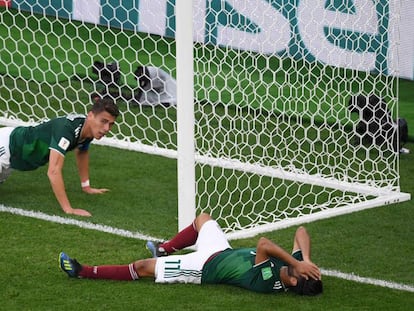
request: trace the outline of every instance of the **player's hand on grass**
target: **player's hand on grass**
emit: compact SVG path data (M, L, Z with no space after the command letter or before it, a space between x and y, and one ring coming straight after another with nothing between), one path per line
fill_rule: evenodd
M88 211L81 209L72 209L64 212L68 214L72 214L74 215L88 217L93 216Z
M90 194L102 194L109 191L109 189L102 188L98 189L100 188L93 188L89 186L87 187L83 187L82 190L87 193Z

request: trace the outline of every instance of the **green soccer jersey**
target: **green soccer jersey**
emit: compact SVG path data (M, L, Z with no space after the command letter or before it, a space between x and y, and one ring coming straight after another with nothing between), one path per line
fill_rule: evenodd
M282 283L280 279L280 268L287 265L283 261L273 258L257 265L255 265L256 248L242 248L240 249L228 249L220 253L204 265L202 273L202 283L219 284L229 284L245 288L257 292L267 293L284 291ZM302 256L300 250L292 255L297 259L302 261Z
M85 115L67 115L69 116L53 119L36 126L18 127L13 130L10 136L10 164L13 169L22 170L26 171L35 169L46 164L49 160L50 149L55 150L63 155L68 151L72 150L76 147L82 150L87 150L92 139L88 139L80 141L80 135L86 119Z

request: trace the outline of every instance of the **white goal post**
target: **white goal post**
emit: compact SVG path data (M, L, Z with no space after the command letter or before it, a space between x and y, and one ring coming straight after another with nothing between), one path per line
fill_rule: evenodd
M96 92L113 97L123 108L113 134L98 143L177 159L178 177L178 227L183 228L201 211L209 212L218 220L230 237L236 238L383 205L410 200L410 195L400 191L399 166L398 97L398 27L399 5L397 0L313 1L235 1L140 0L139 4L114 1L65 1L42 4L35 1L10 1L10 8L1 8L0 69L3 85L10 91L2 93L0 125L13 125L32 123L66 113L87 111L81 100ZM135 74L137 65L160 68L176 81L176 105L162 102L144 105L137 93L139 89ZM115 60L120 78L112 84L102 78L107 68L90 71L98 58L106 66Z

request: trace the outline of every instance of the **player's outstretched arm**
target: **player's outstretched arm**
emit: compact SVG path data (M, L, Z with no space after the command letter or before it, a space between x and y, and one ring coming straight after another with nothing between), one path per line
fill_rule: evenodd
M66 193L64 183L62 172L63 167L64 163L64 156L54 150L50 150L49 163L47 174L53 191L57 200L61 207L64 212L68 214L72 214L82 216L91 216L90 212L80 209L74 209L72 208Z
M281 247L275 243L266 238L261 237L257 243L256 252L256 256L255 263L257 264L265 261L272 257L280 259L288 265L294 267L298 271L299 275L308 278L320 279L321 275L319 268L313 263L309 261L299 261Z
M83 191L89 194L101 194L109 191L109 189L103 188L93 188L90 186L89 177L89 153L87 150L83 151L83 150L76 149L75 152L79 175L80 176L82 191Z

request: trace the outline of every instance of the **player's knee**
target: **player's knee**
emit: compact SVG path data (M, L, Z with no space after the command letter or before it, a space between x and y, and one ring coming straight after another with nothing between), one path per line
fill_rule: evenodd
M297 234L303 232L303 233L307 233L306 228L303 226L299 226L296 231Z
M299 226L296 231L295 236L295 243L298 243L298 239L309 238L309 235L307 229L303 226ZM293 247L295 248L299 246L297 245Z
M201 220L208 220L212 219L211 215L210 215L207 213L202 213L196 218L199 218Z
M138 261L134 262L134 268L137 273L140 277L147 277L154 276L155 272L155 267L156 259L154 258L150 258L148 259L136 260Z
M206 222L213 219L209 214L205 213L202 213L196 218L194 223L197 231L199 231L205 222Z

